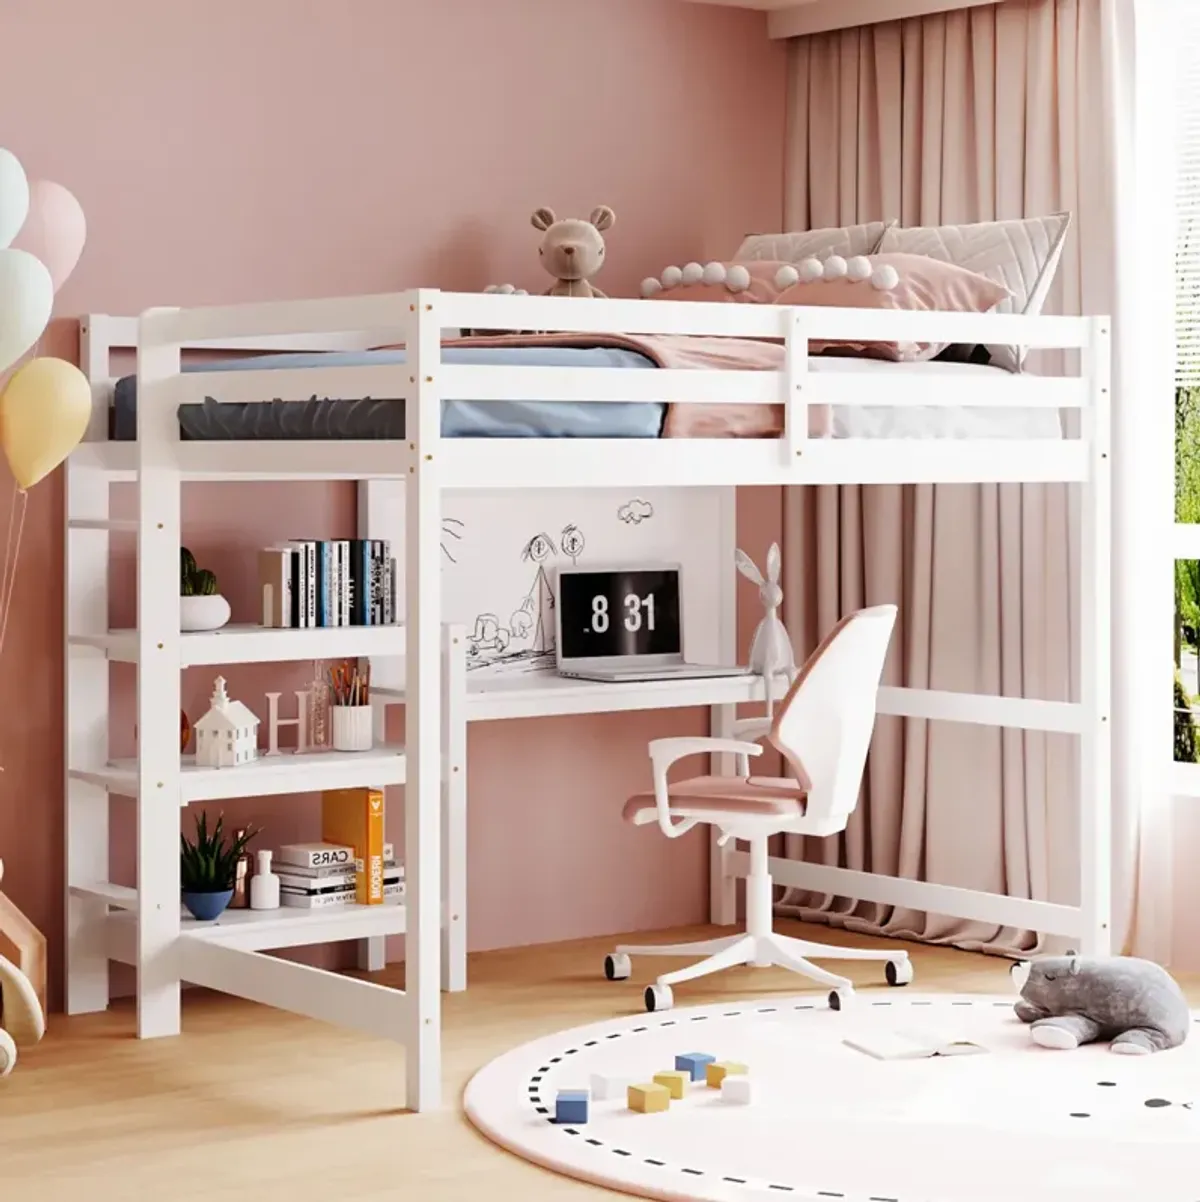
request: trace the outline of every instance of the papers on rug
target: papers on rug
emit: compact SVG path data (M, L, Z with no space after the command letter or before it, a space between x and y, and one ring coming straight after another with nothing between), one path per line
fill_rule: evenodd
M979 1054L987 1051L986 1047L962 1036L909 1028L895 1031L881 1030L846 1038L842 1041L849 1047L879 1060L909 1060L935 1057Z

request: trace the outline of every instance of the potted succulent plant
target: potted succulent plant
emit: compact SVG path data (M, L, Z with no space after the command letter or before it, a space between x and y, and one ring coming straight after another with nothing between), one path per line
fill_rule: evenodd
M257 831L249 829L240 832L231 839L225 837L223 817L219 817L210 833L206 815L202 810L196 818L195 840L190 840L181 833L181 890L183 904L198 921L215 920L228 906L233 894L238 860Z
M180 629L186 632L210 631L218 629L228 623L231 613L229 603L218 591L217 579L212 571L198 568L195 558L184 546L181 550L181 584Z

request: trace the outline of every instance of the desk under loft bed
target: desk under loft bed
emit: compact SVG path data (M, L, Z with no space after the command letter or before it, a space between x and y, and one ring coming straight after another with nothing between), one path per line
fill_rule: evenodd
M231 307L150 310L139 321L135 340L128 320L90 316L84 324L84 363L96 391L89 438L68 463L67 544L68 1009L75 1013L108 1005L107 959L124 958L138 968L139 1035L178 1033L180 978L391 1037L406 1046L408 1107L427 1110L441 1100L439 983L461 988L465 933L443 930L443 897L465 897L465 724L476 720L644 707L621 686L568 684L543 674L485 680L464 671L459 619L442 604L440 524L447 496L460 491L664 489L714 498L711 651L736 659L733 559L735 487L760 484L1071 482L1081 486L1080 699L1072 703L891 688L880 690L880 713L1074 734L1080 741L1080 900L1066 906L781 860L771 871L781 883L1065 936L1089 953L1109 950L1109 319L415 292ZM179 667L198 660L195 637L180 635L176 618L181 487L187 482L304 479L360 480L360 533L392 539L403 568L403 627L286 631L227 628L241 661L368 656L386 679L384 699L406 704L407 746L272 768L259 792L282 793L335 784L403 784L407 899L390 913L293 920L285 943L276 930L219 936L186 928L178 908L178 806L198 797L254 794L249 774L214 794L178 757ZM1042 376L968 364L903 364L809 356L810 342L869 339L1012 345L1076 351L1077 375ZM385 935L406 933L407 988L403 993L262 957L259 949L344 938L368 940L377 965ZM107 730L108 660L137 662L140 758L128 765L110 762ZM137 537L138 630L108 631L106 576L111 534L126 527ZM108 885L108 793L137 796L139 889ZM665 337L686 349L705 340L782 348L773 367L747 353L736 369L666 366L653 349ZM734 882L748 870L742 851L713 849L713 920L734 922ZM717 697L693 691L678 704L711 704L718 729L758 690L746 680ZM109 519L109 484L135 482L138 519L123 526ZM443 339L458 329L551 332L539 341L515 333L472 345ZM114 381L110 352L136 341L136 377ZM183 363L190 351L273 354L271 360ZM688 436L718 427L690 419L697 405L722 414L724 437Z

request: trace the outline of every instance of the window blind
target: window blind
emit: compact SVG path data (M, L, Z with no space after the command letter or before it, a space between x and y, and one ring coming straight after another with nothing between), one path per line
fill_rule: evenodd
M1176 280L1176 384L1180 387L1200 387L1200 4L1193 0L1175 6L1178 17L1178 104L1177 117L1178 141Z

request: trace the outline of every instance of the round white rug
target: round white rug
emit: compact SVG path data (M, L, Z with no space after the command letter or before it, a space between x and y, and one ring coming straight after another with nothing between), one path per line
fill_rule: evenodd
M1102 1044L1067 1052L1038 1049L1012 1011L1013 996L927 995L893 990L860 992L853 1007L836 1013L814 995L685 1009L602 1022L539 1039L507 1053L480 1070L466 1088L465 1109L475 1127L519 1156L566 1175L648 1198L723 1202L1051 1202L1200 1202L1200 1104L1200 1030L1180 1049L1147 1056L1119 1056ZM590 1088L592 1073L647 1083L687 1052L747 1065L754 1095L749 1105L737 1105L698 1080L662 1114L630 1111L623 1088L614 1100L591 1100L587 1123L555 1123L557 1091ZM878 1060L843 1043L915 1029L968 1038L988 1049L981 1054L909 1060Z

